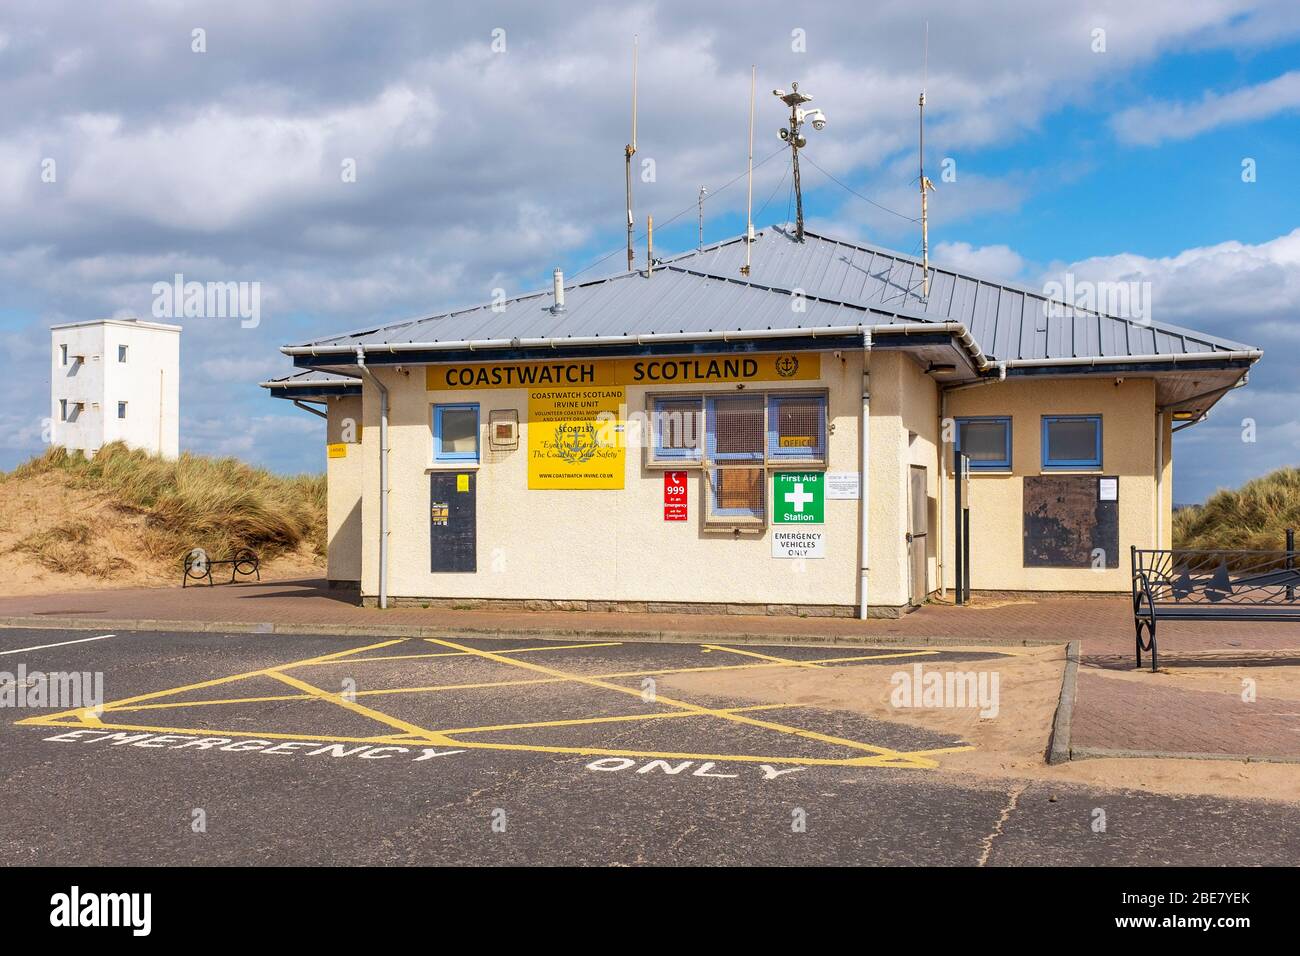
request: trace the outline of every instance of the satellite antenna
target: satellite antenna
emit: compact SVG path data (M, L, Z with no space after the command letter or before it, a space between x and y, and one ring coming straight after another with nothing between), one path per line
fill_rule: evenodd
M742 275L748 276L750 272L750 253L754 234L752 218L753 155L754 121L756 66L751 65L751 74L750 117L749 128L747 220L745 243L746 256L744 265L741 269Z
M780 89L773 90L773 94L790 108L789 128L782 128L779 132L781 139L789 143L792 153L793 184L796 200L796 240L800 242L804 241L804 223L798 150L806 146L806 139L801 132L802 125L806 122L811 122L815 130L820 131L826 126L827 118L820 109L804 110L801 105L812 100L812 96L799 92L797 83L792 83L790 94Z
M638 37L634 35L632 86L632 112L631 141L625 147L626 222L627 238L627 271L634 271L634 242L633 237L634 225L632 191L632 159L637 150L637 81Z
M928 21L926 21L923 63L923 82L919 100L919 182L921 205L922 250L923 272L922 297L928 299L929 289L928 258L928 201L927 192L936 190L933 184L924 174L924 113L926 101L926 87L928 83Z

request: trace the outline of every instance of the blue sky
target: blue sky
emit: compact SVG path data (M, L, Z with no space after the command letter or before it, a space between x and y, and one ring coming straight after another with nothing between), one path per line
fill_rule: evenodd
M637 183L637 216L655 215L657 252L695 245L695 190L716 190L744 170L750 63L758 66L757 158L776 151L784 112L768 91L797 79L831 118L826 131L810 134L807 156L842 182L911 218L917 214L915 128L924 23L930 20L926 171L939 187L931 202L932 258L962 270L1037 287L1058 276L1151 281L1153 317L1265 348L1266 356L1244 388L1175 440L1175 500L1189 502L1300 458L1296 316L1300 303L1300 9L1288 2L1017 3L860 5L747 3L748 17L683 2L608 4L493 4L436 10L423 3L153 3L8 3L0 18L0 173L0 338L16 361L0 389L0 469L38 453L48 394L48 325L58 322L150 312L152 284L182 271L187 279L261 282L264 320L256 330L218 319L183 320L182 448L241 457L284 472L323 468L320 420L267 397L255 383L289 370L278 345L383 320L436 311L545 285L556 265L571 275L622 244L622 148L628 137L628 58L633 32L641 36L640 160L654 160L654 181ZM805 205L811 228L908 252L919 248L919 227L867 205L806 164ZM788 159L780 154L756 173L755 206L774 195L759 224L785 219ZM743 180L707 202L706 240L743 231ZM340 183L340 161L355 160L357 182ZM39 180L45 158L58 161L57 182ZM939 178L943 158L956 161L956 181ZM1256 182L1241 181L1244 158L1255 160ZM1256 421L1256 442L1241 441L1244 419Z

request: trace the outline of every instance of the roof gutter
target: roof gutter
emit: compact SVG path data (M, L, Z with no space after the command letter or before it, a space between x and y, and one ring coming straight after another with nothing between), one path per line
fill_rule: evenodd
M891 324L836 326L709 332L648 333L636 335L608 336L580 336L470 340L424 343L389 343L369 347L374 350L391 353L410 351L444 351L534 348L545 349L633 344L638 345L673 342L697 342L747 340L777 340L794 337L878 335L948 332L956 338L968 352L977 368L982 371L993 366L961 322L908 322ZM361 355L367 346L334 345L330 346L283 346L280 351L287 355L307 355L314 356L355 353Z
M1157 363L1180 364L1207 361L1257 360L1263 356L1262 349L1202 352L1161 355L1157 354L1097 357L1074 357L1051 359L1011 359L1004 362L1007 368L1028 367L1063 367L1126 364L1144 364Z

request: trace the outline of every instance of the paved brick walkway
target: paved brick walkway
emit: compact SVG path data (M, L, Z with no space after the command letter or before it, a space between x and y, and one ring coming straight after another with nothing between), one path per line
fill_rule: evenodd
M1071 739L1073 750L1140 751L1194 755L1247 755L1263 758L1300 759L1300 701L1272 698L1262 692L1254 702L1243 702L1239 686L1226 685L1216 692L1170 687L1168 675L1157 674L1142 682L1120 679L1086 667L1080 670Z
M781 616L666 614L590 611L523 611L396 608L385 610L358 607L351 593L326 589L320 581L306 580L189 588L125 589L0 598L0 619L198 622L297 627L433 627L450 632L526 631L540 634L656 636L717 640L761 639L800 641L941 639L953 643L999 643L1081 640L1082 658L1071 742L1077 748L1300 757L1300 733L1295 719L1270 713L1266 707L1234 704L1231 696L1173 689L1159 673L1148 683L1105 678L1096 668L1131 670L1133 658L1132 610L1127 598L1057 598L984 607L929 606L895 621ZM1176 622L1160 625L1161 661L1172 665L1198 654L1296 649L1300 659L1300 624L1244 624L1198 625Z
M356 606L354 593L326 589L321 581L303 580L188 588L171 587L86 591L23 597L0 597L0 618L30 617L117 620L199 621L281 625L430 626L448 629L554 631L565 635L581 631L765 636L811 640L920 637L1007 643L1081 640L1084 656L1126 666L1134 651L1131 612L1127 598L1060 598L988 607L929 606L894 621L784 616L628 613L617 611L526 611L426 609L406 607L381 610ZM1161 652L1172 661L1181 653L1249 649L1300 648L1300 625L1238 623L1210 626L1174 622L1161 625Z

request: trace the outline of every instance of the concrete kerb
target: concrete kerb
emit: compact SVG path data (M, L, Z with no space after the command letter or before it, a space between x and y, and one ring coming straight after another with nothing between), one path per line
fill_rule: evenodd
M1066 650L1066 661L1047 757L1048 764L1058 764L1071 760L1071 748L1070 744L1072 716L1077 687L1077 673L1079 664L1080 644L1079 640L1069 641Z
M1274 756L1243 754L1228 754L1208 752L1191 752L1144 750L1121 750L1098 748L1073 748L1071 752L1071 759L1135 758L1181 759L1194 760L1210 760L1249 763L1265 763L1300 764L1300 757L1288 756Z
M966 636L869 635L740 632L721 634L715 631L661 630L564 626L502 627L473 624L442 625L346 624L302 624L239 622L178 621L147 619L56 618L58 617L0 617L0 627L40 629L186 632L306 636L452 638L459 636L512 639L522 636L549 639L619 640L629 642L655 642L835 646L906 646L939 647L951 646L1026 647L1059 646L1062 641L1006 638L994 641Z

